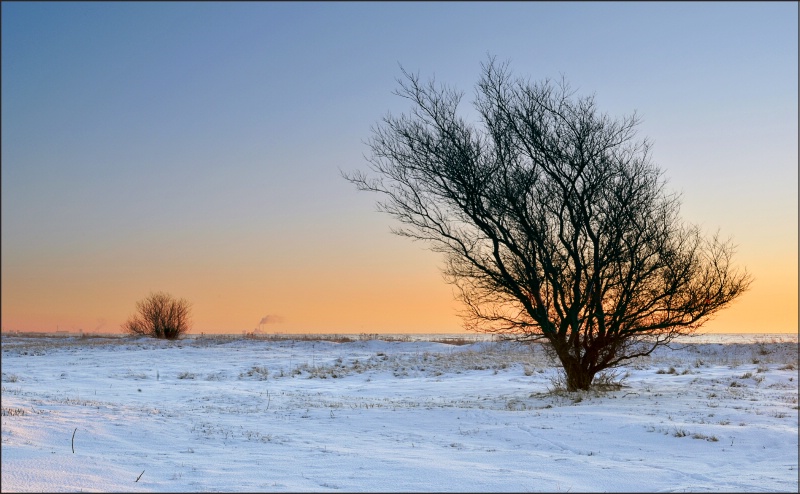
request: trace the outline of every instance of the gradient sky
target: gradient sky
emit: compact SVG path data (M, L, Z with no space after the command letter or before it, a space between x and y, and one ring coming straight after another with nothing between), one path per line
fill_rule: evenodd
M509 61L515 74L536 79L564 77L582 94L595 94L599 107L617 117L636 111L643 119L638 134L654 141L653 158L683 198L683 219L735 239L738 262L755 277L751 290L704 328L712 332L797 332L798 323L798 2L622 3L364 3L161 3L28 3L2 2L2 330L117 331L141 297L160 289L194 302L194 333L240 332L258 327L269 332L462 332L452 288L440 277L441 258L418 243L390 234L393 218L375 211L376 196L358 191L339 172L365 169L369 128L388 112L406 112L408 102L392 94L402 67L466 91L468 104L488 53Z

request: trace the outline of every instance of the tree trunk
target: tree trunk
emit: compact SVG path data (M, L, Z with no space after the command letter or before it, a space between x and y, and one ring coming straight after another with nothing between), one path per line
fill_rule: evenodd
M565 367L567 391L589 390L591 384L595 373L581 368L578 366L572 366L568 367Z
M559 355L566 377L566 385L567 391L572 392L580 390L588 391L595 375L595 371L590 371L582 366L579 360L566 352Z

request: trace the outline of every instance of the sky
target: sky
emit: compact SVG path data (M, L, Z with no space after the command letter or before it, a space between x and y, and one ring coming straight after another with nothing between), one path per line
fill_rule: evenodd
M116 332L143 297L159 289L193 303L193 333L245 332L390 333L463 331L453 290L441 277L442 258L422 244L389 233L396 220L376 211L377 196L357 191L340 173L366 169L370 129L388 113L408 112L408 102L394 95L401 67L465 91L465 112L488 54L510 62L514 74L536 80L565 77L581 95L594 94L598 108L616 117L636 112L642 119L638 134L653 141L652 158L682 198L682 218L736 242L735 262L753 275L752 288L702 329L709 332L798 332L798 6L796 2L491 2L238 2L2 2L2 330Z

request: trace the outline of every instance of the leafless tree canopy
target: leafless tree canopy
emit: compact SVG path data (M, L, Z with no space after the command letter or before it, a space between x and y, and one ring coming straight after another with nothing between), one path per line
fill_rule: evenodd
M565 81L536 83L512 78L508 66L491 59L483 66L474 101L480 123L469 122L456 111L464 94L404 71L396 94L412 102L410 114L385 117L370 137L372 175L361 171L344 176L360 189L382 194L379 209L399 219L403 226L393 232L425 242L446 256L446 278L457 286L465 305L465 322L467 329L549 341L563 366L569 390L588 389L596 373L648 353L679 335L691 333L746 290L751 280L748 274L732 267L732 243L704 235L697 226L685 224L679 217L680 197L666 190L661 171L651 162L649 142L636 139L637 115L615 119L597 111L593 97L577 97Z
M191 304L186 299L176 299L164 292L157 292L136 303L137 313L131 317L123 325L123 331L133 335L141 335L165 339L176 339L190 330L190 323Z

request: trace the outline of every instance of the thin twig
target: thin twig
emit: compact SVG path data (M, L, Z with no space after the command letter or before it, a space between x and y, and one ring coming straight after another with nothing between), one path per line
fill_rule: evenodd
M77 428L75 428L74 432L73 430L72 441L72 450L73 454L75 453L74 446L74 440L75 434L77 430Z
M144 469L140 475L139 475L135 481L136 482L138 482L142 475L143 475L144 471Z

